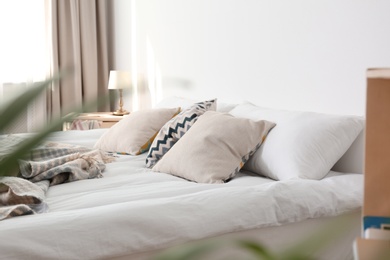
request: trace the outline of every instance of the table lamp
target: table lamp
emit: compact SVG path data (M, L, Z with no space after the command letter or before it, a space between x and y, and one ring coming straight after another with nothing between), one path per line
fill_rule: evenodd
M109 76L108 90L109 89L119 89L120 98L119 101L119 109L114 112L113 111L113 115L117 115L120 116L124 115L129 114L129 112L123 109L123 89L130 89L131 87L130 73L126 71L119 71L111 70Z

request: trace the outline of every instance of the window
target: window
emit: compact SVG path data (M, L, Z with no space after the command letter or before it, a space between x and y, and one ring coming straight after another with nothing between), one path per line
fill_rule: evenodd
M26 82L35 82L45 79L49 67L48 50L46 42L45 9L45 0L0 0L0 105L7 103L6 100L26 89ZM14 133L17 132L30 132L39 129L46 121L46 100L44 94L29 105L26 110L6 132Z
M46 53L47 48L46 44L45 21L45 0L9 0L7 1L0 1L0 32L1 36L0 45L0 83L19 83L29 81L36 81L44 79L46 74L48 61Z

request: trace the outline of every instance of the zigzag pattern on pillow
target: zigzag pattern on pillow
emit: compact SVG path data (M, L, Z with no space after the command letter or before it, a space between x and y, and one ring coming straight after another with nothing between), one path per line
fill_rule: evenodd
M168 136L170 136L176 139L176 141L185 134L196 120L197 120L198 116L195 112L194 114L191 115L191 116L183 118L182 122L177 122L175 128L173 128L169 127L168 132ZM178 118L178 120L181 120L181 118Z
M188 109L183 111L178 115L166 123L161 129L154 140L149 150L148 155L146 159L146 167L150 168L154 166L185 133L187 132L196 121L200 115L209 110L216 110L216 99L208 101L200 102L195 104Z
M163 132L168 132L162 136L162 139L157 139L156 145L152 145L149 151L148 156L146 160L146 167L150 168L159 160L160 160L165 153L179 140L192 125L192 121L198 117L195 113L188 117L184 117L182 122L176 124L175 128L169 127L166 131L164 126ZM155 155L150 157L149 155Z

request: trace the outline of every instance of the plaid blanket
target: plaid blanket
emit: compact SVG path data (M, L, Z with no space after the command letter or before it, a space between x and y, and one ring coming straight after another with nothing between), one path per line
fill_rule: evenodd
M114 161L113 157L98 150L92 150L85 147L53 142L47 142L42 145L32 150L27 157L19 161L19 177L0 177L0 220L16 216L46 212L49 209L44 201L46 192L50 186L62 183L86 179L102 177L102 173L105 169L105 164ZM0 160L3 160L12 149L25 139L19 136L7 136L9 137L0 139Z
M70 130L84 130L95 129L100 128L101 124L101 121L95 120L77 120L77 119L73 121L70 127Z
M0 177L0 220L16 216L24 215L47 212L48 208L46 203L44 202L45 194L48 189L49 185L49 181L42 181L38 183L33 183L27 180L21 178L13 177Z

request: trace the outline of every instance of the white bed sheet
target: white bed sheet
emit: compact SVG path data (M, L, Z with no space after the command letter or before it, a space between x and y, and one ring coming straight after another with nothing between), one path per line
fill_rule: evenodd
M363 189L363 176L359 174L342 174L332 171L322 181L304 180L275 181L247 173L241 173L227 184L198 184L166 174L152 172L144 167L146 154L138 156L119 156L117 162L108 164L103 178L81 181L59 185L50 188L47 194L47 201L50 211L49 213L13 218L0 222L0 258L9 259L90 259L116 257L163 248L179 243L218 235L226 233L280 225L314 218L334 216L359 209L362 205ZM91 148L105 129L86 131L71 131L56 133L49 140L83 145Z

